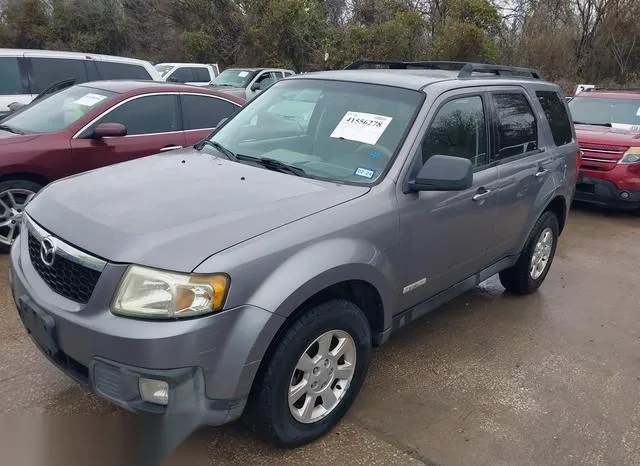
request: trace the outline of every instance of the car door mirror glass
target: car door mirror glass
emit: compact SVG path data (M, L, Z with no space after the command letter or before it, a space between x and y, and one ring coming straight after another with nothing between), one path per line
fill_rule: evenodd
M122 137L127 135L127 128L123 125L119 123L103 123L97 125L93 131L92 136L94 138L117 137Z
M442 155L434 155L429 157L420 170L414 180L409 182L410 188L415 191L459 191L471 188L473 181L473 165L469 159L458 157Z
M256 82L252 84L251 89L253 91L257 91L261 90L261 82Z

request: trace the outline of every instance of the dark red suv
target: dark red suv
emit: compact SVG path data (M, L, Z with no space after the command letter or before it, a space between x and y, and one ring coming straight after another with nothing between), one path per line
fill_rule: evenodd
M0 122L0 249L11 245L18 231L23 209L28 201L47 183L66 176L112 164L196 144L211 132L222 120L231 116L245 103L243 99L205 88L147 81L101 81L72 86L21 109Z
M640 91L629 91L596 89L583 91L568 103L576 128L577 139L582 152L580 176L576 189L575 199L610 207L630 209L640 209Z

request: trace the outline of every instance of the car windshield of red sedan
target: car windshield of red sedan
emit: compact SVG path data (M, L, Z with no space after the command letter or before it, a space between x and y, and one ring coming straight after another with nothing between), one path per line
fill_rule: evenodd
M2 125L18 133L26 134L49 133L59 131L66 128L81 118L96 107L105 103L118 94L117 93L81 85L71 87L63 90L25 107L3 120Z
M607 98L595 97L583 97L577 96L568 103L574 123L610 127L616 129L620 129L630 131L640 132L640 99Z

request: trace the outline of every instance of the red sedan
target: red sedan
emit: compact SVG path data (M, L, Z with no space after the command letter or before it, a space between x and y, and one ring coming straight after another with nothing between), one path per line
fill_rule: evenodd
M209 134L222 120L231 116L246 103L243 99L209 89L192 86L138 81L102 81L81 84L64 89L18 111L0 122L0 248L10 246L18 232L23 209L36 192L51 181L88 170L162 152L193 145Z

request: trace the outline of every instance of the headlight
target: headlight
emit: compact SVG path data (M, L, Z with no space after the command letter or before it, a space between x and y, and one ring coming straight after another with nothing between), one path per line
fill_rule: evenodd
M111 307L114 314L129 316L164 319L169 318L180 318L197 316L212 313L222 309L229 286L229 277L223 274L206 275L173 273L139 266L131 266L124 275Z
M640 163L640 147L631 147L623 156L618 163L623 164L631 164Z

